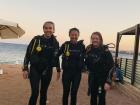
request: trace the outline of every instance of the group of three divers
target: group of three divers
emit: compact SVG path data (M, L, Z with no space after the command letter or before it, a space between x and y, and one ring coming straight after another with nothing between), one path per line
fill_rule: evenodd
M89 89L88 89L91 97L90 100L90 105L105 105L105 99L106 91L110 90L111 84L111 77L113 65L114 65L112 56L108 48L104 45L103 46L103 41L102 36L100 32L93 32L90 39L91 40L91 44L87 46L87 49L83 43L83 40L78 41L78 38L80 33L78 29L76 28L70 28L69 33L70 41L65 41L67 42L63 43L61 47L59 47L59 43L54 35L55 30L55 26L53 22L52 21L48 21L44 23L43 28L44 34L35 36L28 45L24 60L23 69L23 78L25 79L29 78L31 87L31 97L30 97L28 105L36 105L39 94L40 92L40 102L39 100L40 105L46 105L47 97L47 91L52 78L53 71L53 67L56 67L57 73L57 79L59 79L61 70L60 67L59 56L62 56L62 65L61 65L63 72L62 76L63 92L62 101L62 105L68 105L68 99L69 93L71 96L70 105L76 105L77 101L77 94L81 79L82 73L83 70L87 69L89 74L88 85Z

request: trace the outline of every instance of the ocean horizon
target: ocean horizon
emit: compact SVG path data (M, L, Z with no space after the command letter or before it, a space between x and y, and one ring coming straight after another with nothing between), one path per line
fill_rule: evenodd
M6 43L0 42L0 64L23 64L24 58L26 52L27 46L27 44L20 44L10 43ZM122 54L119 53L119 57L124 58L133 59L133 55L131 54L124 54L120 53ZM115 56L115 53L112 53L113 56ZM140 56L138 56L139 61L140 60Z

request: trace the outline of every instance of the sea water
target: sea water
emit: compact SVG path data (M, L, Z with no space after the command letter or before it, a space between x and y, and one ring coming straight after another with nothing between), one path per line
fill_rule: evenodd
M22 64L24 60L25 52L26 54L27 45L21 44L4 43L0 43L0 64ZM119 57L131 59L133 59L133 55L127 54L119 54ZM112 53L113 56L116 54ZM140 56L138 58L140 61Z

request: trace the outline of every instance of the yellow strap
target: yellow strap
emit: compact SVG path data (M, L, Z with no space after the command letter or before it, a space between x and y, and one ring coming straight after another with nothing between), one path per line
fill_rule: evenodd
M64 52L65 54L67 47L66 49L67 45L65 43L65 47Z
M36 43L36 39L35 40L32 48L31 55L33 51Z
M65 44L64 54L65 53L69 50L69 44Z
M39 48L40 46L40 38L39 40Z
M67 52L69 49L69 43L67 46Z

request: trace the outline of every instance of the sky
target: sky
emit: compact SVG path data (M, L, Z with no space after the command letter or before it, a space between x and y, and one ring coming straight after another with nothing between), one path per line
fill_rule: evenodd
M67 40L69 40L68 32L70 28L77 27L80 31L80 35L79 40L84 38L84 42L87 46L90 42L90 36L94 31L98 31L102 33L104 41L104 44L111 43L116 43L116 33L125 29L140 23L140 0L0 0L0 18L3 19L10 21L17 22L26 32L22 37L18 39L13 39L7 40L0 39L0 42L20 43L24 44L28 44L32 38L36 35L42 35L43 33L42 26L45 21L52 21L55 23L56 31L55 29L55 34L60 43L60 45ZM123 36L120 45L120 49L123 50L133 50L134 48L134 36Z

